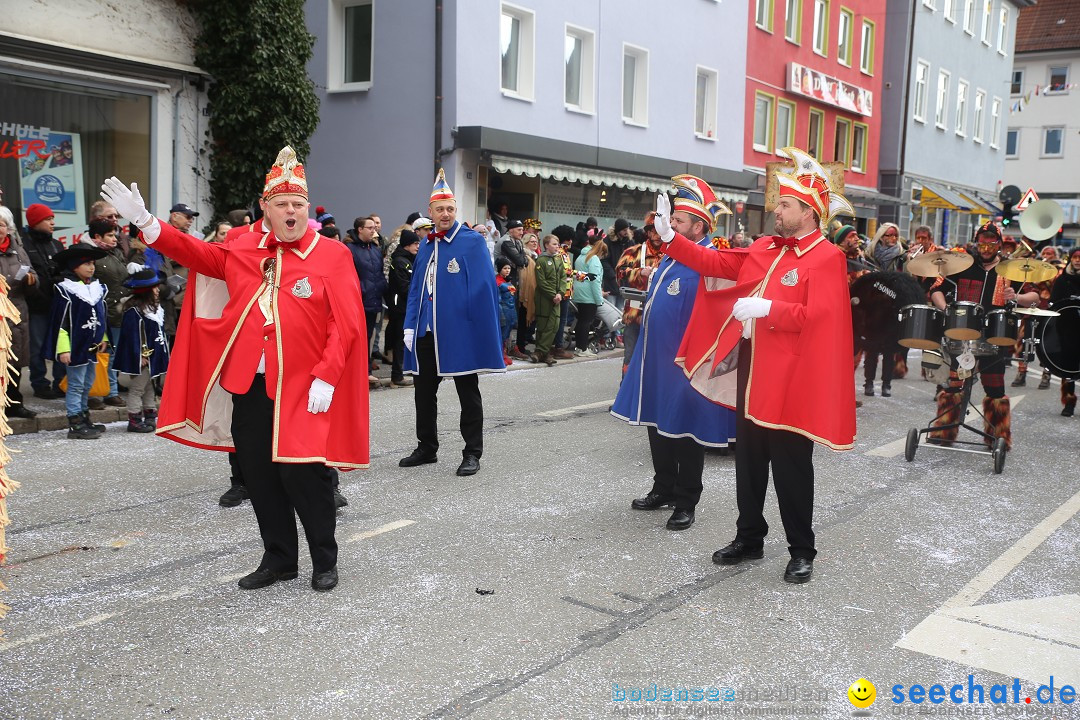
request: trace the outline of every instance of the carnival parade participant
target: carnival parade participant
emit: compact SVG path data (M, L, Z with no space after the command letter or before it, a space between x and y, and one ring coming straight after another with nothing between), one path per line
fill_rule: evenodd
M164 311L159 302L159 287L163 280L156 271L146 269L135 272L123 285L132 293L123 304L119 337L114 353L116 371L130 376L127 404L128 416L128 432L149 433L156 429L157 401L152 380L165 374L168 368L169 346L164 331Z
M176 441L202 448L236 451L262 535L264 553L257 569L239 580L241 589L260 588L298 576L298 542L294 517L300 516L312 560L312 589L331 591L338 583L334 495L323 465L348 469L368 467L368 407L366 334L359 286L347 247L320 236L307 225L308 191L304 170L291 147L284 147L267 176L262 196L269 231L246 233L226 243L203 243L150 216L135 184L130 189L114 177L104 183L101 195L136 224L147 244L204 276L224 281L224 292L215 297L211 283L183 306L182 325L173 352L157 432Z
M979 303L987 311L1005 307L1010 301L1026 307L1036 307L1040 300L1038 292L1019 293L1023 283L1011 281L998 275L995 269L1001 258L1002 238L999 228L989 220L975 231L975 261L970 267L950 277L956 288L954 301ZM1009 398L1005 395L1004 374L1007 359L1010 349L999 349L993 356L976 358L980 380L985 393L982 404L985 432L996 438L1005 438L1007 449L1011 449L1011 414ZM948 387L937 393L937 419L935 425L954 424L964 412L962 390L962 383L957 376L955 360ZM951 442L956 438L959 428L955 427L946 430L930 432L930 437ZM948 306L946 296L939 287L931 293L931 302L942 311Z
M611 412L615 416L632 424L647 426L654 475L652 488L644 497L633 500L630 506L636 510L653 510L673 505L675 509L665 525L670 530L685 530L694 523L696 506L703 490L704 445L726 448L736 437L734 413L730 409L707 398L694 389L680 367L675 364L681 339L695 305L700 278L697 270L666 256L651 274L648 293L642 313L640 334ZM716 253L710 240L720 214L730 212L704 180L690 175L672 177L676 193L671 222L691 242L701 247L703 253Z
M622 286L647 291L650 277L662 258L662 244L653 224L654 213L650 211L644 219L643 230L646 238L644 242L628 247L618 260L615 270L618 283ZM622 372L624 376L634 351L640 334L643 301L626 299L622 312L624 351Z
M1050 303L1057 308L1071 298L1080 298L1080 247L1075 247L1069 252L1068 261L1063 270L1054 281L1051 288ZM1063 379L1061 385L1062 416L1069 417L1074 415L1077 398L1074 379ZM1069 317L1073 322L1073 333L1064 333L1072 336L1075 343L1077 337L1076 332L1080 330L1075 324L1075 317Z
M429 213L436 227L421 244L415 259L404 324L405 372L415 376L414 393L418 446L411 454L398 462L401 467L410 467L437 462L438 439L437 418L437 390L444 377L453 377L461 406L460 427L465 444L462 461L456 472L459 476L473 475L478 471L483 450L483 409L478 373L504 371L498 303L498 293L490 257L483 237L457 220L457 202L441 168L430 196Z
M658 196L655 224L669 255L706 276L678 355L687 375L712 398L736 406L736 487L739 512L735 540L713 554L713 562L726 565L763 557L763 542L769 528L763 514L770 465L791 558L784 573L784 581L801 584L811 578L816 547L812 524L814 489L813 444L818 443L835 450L851 450L855 439L855 406L848 354L853 343L845 254L825 239L820 227L839 211L854 215L850 205L831 184L823 168L808 154L790 146L781 152L794 162L794 170L775 172L780 194L774 211L776 235L760 237L749 249L713 252L677 234L671 226L667 196ZM736 282L734 286L712 288L714 277Z

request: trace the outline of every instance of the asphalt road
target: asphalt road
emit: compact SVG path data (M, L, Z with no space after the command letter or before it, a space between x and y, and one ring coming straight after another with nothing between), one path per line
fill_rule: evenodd
M350 504L338 516L341 585L329 594L314 593L303 556L300 579L245 593L235 581L257 565L261 549L250 504L226 510L215 503L229 481L226 456L124 431L117 422L99 442L67 441L63 432L10 437L11 473L24 487L10 498L9 565L0 571L12 611L0 624L0 718L580 718L642 716L851 717L848 686L864 677L877 687L870 713L879 717L959 712L1042 718L1080 717L1062 686L1080 687L1080 475L1076 468L1080 418L1060 418L1057 388L1012 390L1014 445L1001 475L993 475L990 457L920 447L912 464L903 460L903 434L933 418L933 386L912 377L894 382L894 398L862 398L857 449L847 453L815 450L818 557L812 582L796 587L780 580L788 554L772 491L766 513L772 528L763 560L734 567L715 567L709 555L735 535L734 459L709 454L697 524L677 534L663 528L668 512L631 512L629 502L649 489L652 474L644 430L613 420L606 411L618 388L619 360L610 358L485 376L486 445L481 472L471 479L454 476L460 452L454 389L443 384L440 463L407 470L396 464L414 445L411 389L372 393L372 469L341 475ZM963 700L915 703L917 683L928 693L936 683ZM1053 704L1040 704L1038 691L1053 675Z

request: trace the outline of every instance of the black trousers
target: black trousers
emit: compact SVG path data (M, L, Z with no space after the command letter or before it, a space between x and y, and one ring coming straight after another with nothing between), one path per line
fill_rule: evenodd
M259 568L281 572L295 570L298 564L298 539L295 516L300 518L306 536L314 572L325 572L336 566L337 556L335 505L330 477L324 465L317 463L292 464L272 462L272 446L274 403L266 394L265 375L257 374L247 393L233 395L232 433L236 448L235 454L248 490L264 544L264 554Z
M387 353L392 353L391 380L403 380L403 361L404 353L403 330L404 316L395 309L389 309L388 314L388 321L385 333L385 349Z
M231 473L230 484L234 486L246 486L242 469L238 460L235 452L228 453ZM320 473L325 474L330 481L332 488L337 489L339 486L339 472L336 468L319 465Z
M588 348L589 340L591 333L591 329L597 315L598 308L597 304L583 303L577 304L577 317L575 329L575 341L577 349L582 351Z
M416 415L416 430L419 450L426 454L435 455L439 446L437 420L438 409L437 392L443 378L436 373L436 360L433 334L429 333L417 339L415 347L418 366L418 373L414 380L414 399ZM465 443L463 454L481 458L483 449L483 406L477 373L453 376L461 408L460 421L460 430Z
M739 513L736 538L753 549L762 547L768 528L763 512L771 464L775 490L791 556L813 559L816 554L814 533L812 527L814 489L813 440L792 432L761 427L745 418L745 391L750 369L750 342L742 341L738 369L738 394L736 416L736 488ZM759 377L758 382L768 381Z
M704 447L691 438L670 438L662 435L652 426L647 429L654 471L654 482L652 492L671 497L677 509L693 511L700 499L703 488L702 480L704 461Z

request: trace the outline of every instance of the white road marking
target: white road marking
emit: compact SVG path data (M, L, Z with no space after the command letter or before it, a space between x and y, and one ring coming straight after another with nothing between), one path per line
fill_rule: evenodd
M609 407L613 404L614 400L608 400L600 401L588 404L537 413L537 416L544 417L557 417L572 414L579 411L593 409L603 407Z
M95 625L123 613L106 613L82 620L67 626L63 627L47 632L29 636L18 640L10 641L0 641L0 652L11 650L21 646L31 644L60 635L68 631L73 629Z
M867 451L863 454L869 456L891 458L902 455L906 447L906 436ZM964 423L975 426L974 421L980 417L975 408L969 405L965 417ZM1018 395L1010 399L1010 412L1016 408L1027 395ZM920 437L919 447L927 446L926 437L924 433Z
M977 575L938 609L897 642L894 646L1035 682L1045 682L1052 674L1060 684L1080 684L1080 635L1075 620L1080 610L1080 596L1074 594L979 605L974 605L1049 537L1080 512L1080 491L1066 501Z
M343 542L350 543L355 542L373 537L415 524L415 521L409 520L400 520L385 524L375 529L354 534Z

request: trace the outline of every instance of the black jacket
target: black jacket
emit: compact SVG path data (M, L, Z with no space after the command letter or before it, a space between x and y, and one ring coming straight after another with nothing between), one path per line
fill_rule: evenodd
M409 290L413 273L415 256L404 248L399 246L392 254L389 275L389 283L390 291L395 297L392 307L403 317L406 312Z
M27 301L31 313L50 313L56 277L56 268L51 258L64 249L61 242L53 238L51 233L28 229L23 236L23 245L39 282L27 290Z

